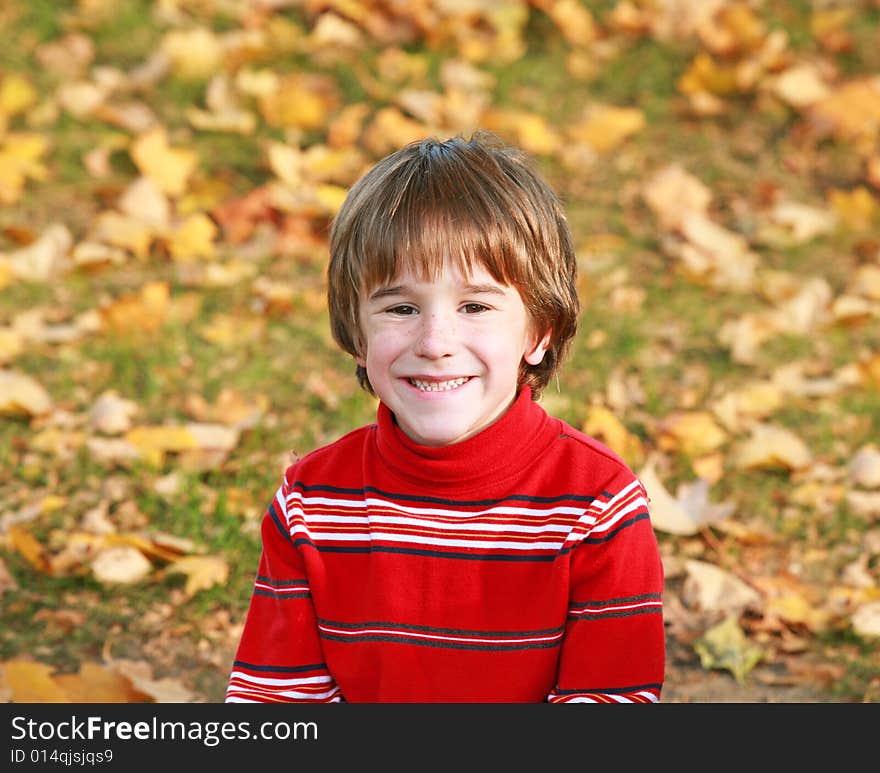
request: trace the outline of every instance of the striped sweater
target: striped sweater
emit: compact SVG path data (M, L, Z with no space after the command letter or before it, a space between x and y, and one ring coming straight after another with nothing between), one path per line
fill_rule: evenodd
M482 433L452 446L428 447L415 444L398 427L391 412L380 402L376 423L356 430L290 465L262 523L262 551L251 601L228 685L226 702L658 702L664 675L663 572L643 486L612 451L543 411L525 387L507 413Z

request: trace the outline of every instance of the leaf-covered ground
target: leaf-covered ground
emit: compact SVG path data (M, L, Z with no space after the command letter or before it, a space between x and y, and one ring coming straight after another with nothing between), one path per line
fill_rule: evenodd
M327 226L350 184L378 158L413 139L490 129L527 150L564 198L578 247L584 315L570 361L542 400L550 411L602 440L624 456L646 483L664 558L669 663L665 701L875 701L880 699L880 44L879 0L459 0L365 0L6 0L0 7L0 692L7 701L220 701L257 566L259 520L290 459L374 418L375 402L358 389L351 364L330 341L324 298Z

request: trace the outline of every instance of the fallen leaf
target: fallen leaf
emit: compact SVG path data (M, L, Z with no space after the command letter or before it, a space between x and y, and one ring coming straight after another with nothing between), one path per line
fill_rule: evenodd
M581 428L584 433L598 439L629 463L636 465L641 461L644 451L641 439L636 435L630 432L626 428L613 412L600 405L590 405L587 416Z
M186 556L175 561L165 570L169 573L181 573L186 575L186 582L184 590L187 596L192 596L199 591L208 589L218 584L223 585L227 582L229 570L226 560L219 556Z
M776 95L786 103L797 109L805 108L827 98L830 94L831 90L815 65L802 62L786 69L773 79L771 89Z
M64 260L73 242L73 238L69 229L63 224L56 223L47 227L36 241L5 256L5 261L17 278L33 281L46 281L58 275Z
M875 639L880 638L880 601L874 601L859 606L851 616L851 622L854 632L861 637L868 639Z
M107 584L132 584L137 583L146 578L152 570L152 565L142 552L131 546L119 545L101 550L91 563L92 573L99 582Z
M677 490L677 496L673 497L663 484L656 472L653 458L639 471L638 475L648 495L650 505L652 526L662 532L679 535L691 535L699 533L701 529L708 525L729 517L736 510L733 503L711 504L709 500L709 482L701 479L680 485Z
M192 691L186 687L178 680L171 678L154 679L152 667L149 663L120 659L109 659L108 666L129 680L136 691L152 698L157 703L186 703L192 701L194 696Z
M131 156L141 173L151 178L164 193L173 197L180 196L185 192L188 182L198 163L198 156L193 150L170 147L166 127L157 126L138 136L133 142L130 151Z
M682 590L683 599L698 610L709 613L738 614L747 609L755 609L760 608L762 597L756 590L733 574L713 564L695 560L689 560L685 562L686 576Z
M587 144L599 153L607 153L618 146L631 136L646 128L646 119L644 113L636 108L623 108L612 105L594 103L585 107L579 119L566 127L565 131L571 140Z
M11 591L18 590L19 586L14 576L9 571L5 563L1 557L0 559L0 598L6 591Z
M47 390L34 379L26 374L12 370L0 369L0 415L33 417L47 415L53 409L53 401Z
M848 467L849 477L853 484L867 488L880 488L880 450L874 444L868 444L859 448L850 461Z
M656 426L657 444L660 449L666 451L677 451L689 457L697 457L715 451L727 441L727 434L717 423L709 411L675 411L659 421Z
M138 405L132 401L121 398L115 390L109 390L102 393L94 403L89 411L89 420L92 427L99 432L108 435L118 435L127 431L131 428L133 418L138 410Z
M793 432L782 426L764 423L756 423L752 428L752 437L739 443L732 454L736 467L749 470L778 469L789 471L803 469L812 463L812 455L806 444Z
M12 701L16 703L69 703L69 697L67 693L56 681L53 677L54 670L51 666L37 662L19 659L2 662L2 667L5 682L12 695Z
M683 215L687 212L693 212L705 217L712 198L711 191L695 176L677 164L670 164L651 175L641 187L641 194L647 205L657 217L660 224L664 229L673 230L680 228Z
M751 642L741 628L736 615L730 615L721 622L708 629L703 636L694 643L694 649L700 658L701 664L705 669L721 669L729 671L740 685L744 683L748 674L765 656L763 649Z
M168 58L173 75L186 80L207 80L222 66L224 54L224 47L218 36L207 27L197 26L190 29L173 29L167 32L160 43L160 50Z
M128 678L118 672L98 664L85 662L81 666L76 674L59 674L54 677L54 681L66 694L68 703L130 703L149 702L150 696L136 689Z

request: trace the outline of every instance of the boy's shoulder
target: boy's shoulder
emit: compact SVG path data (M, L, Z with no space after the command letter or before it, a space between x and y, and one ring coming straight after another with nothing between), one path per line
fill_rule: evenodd
M376 422L356 428L348 432L337 439L314 449L302 456L297 456L293 462L287 467L286 476L289 480L299 472L310 469L322 469L330 465L338 467L341 458L350 458L353 454L356 459L364 444L377 428Z
M563 444L562 449L566 448L565 444L568 444L569 452L585 458L593 465L606 468L610 472L636 477L636 475L627 462L617 453L599 440L572 426L561 419L557 419L561 428L558 437Z

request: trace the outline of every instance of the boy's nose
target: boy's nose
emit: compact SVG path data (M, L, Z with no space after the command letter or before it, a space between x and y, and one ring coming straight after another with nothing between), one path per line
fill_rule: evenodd
M455 336L455 321L443 314L432 313L424 315L414 347L415 353L419 356L434 359L451 355L453 352Z

